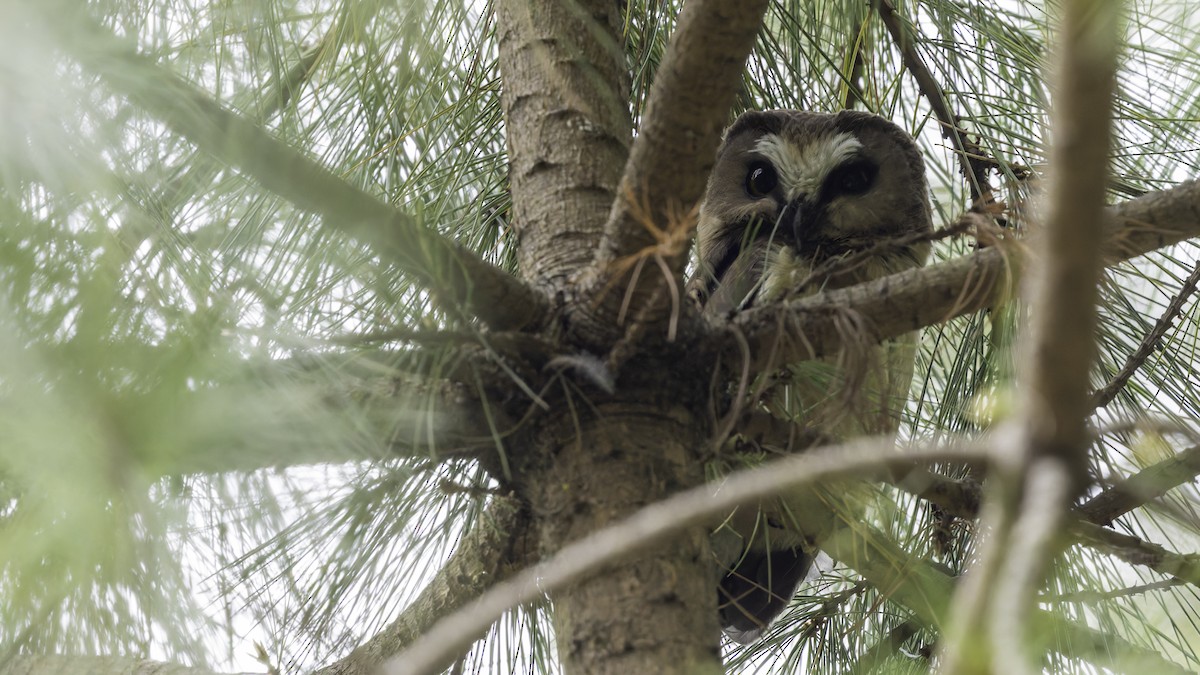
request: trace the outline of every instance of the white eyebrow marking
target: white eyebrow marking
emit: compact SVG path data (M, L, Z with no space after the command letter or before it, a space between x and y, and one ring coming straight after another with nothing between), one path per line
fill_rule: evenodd
M755 150L769 159L776 170L784 188L787 201L792 202L797 196L815 193L830 172L862 147L861 142L848 132L819 137L803 145L792 144L775 134L767 134L756 142Z

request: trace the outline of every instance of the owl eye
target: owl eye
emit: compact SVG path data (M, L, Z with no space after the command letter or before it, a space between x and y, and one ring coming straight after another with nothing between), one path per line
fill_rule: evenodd
M745 188L750 197L760 198L769 194L778 185L778 177L776 171L770 164L763 162L757 162L750 165L747 175Z
M842 166L834 171L827 183L830 192L835 194L860 195L868 191L872 186L876 177L877 169L874 165L868 162L857 162Z

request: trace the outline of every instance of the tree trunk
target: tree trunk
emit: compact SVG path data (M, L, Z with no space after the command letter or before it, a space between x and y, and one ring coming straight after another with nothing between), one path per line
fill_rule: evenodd
M578 396L552 408L564 413L550 417L537 432L537 465L521 469L522 491L529 497L545 555L674 492L702 483L704 475L696 449L703 447L705 425L700 420L694 407L682 402L677 391L697 391L696 386L684 390L679 382L622 383L620 397L587 402ZM705 527L656 544L654 548L583 580L554 597L554 620L560 656L567 673L721 673L716 606L716 579ZM655 373L663 370L646 368L635 371Z
M553 296L574 293L573 279L593 260L617 192L633 133L628 103L631 77L623 46L623 4L609 0L582 0L565 4L543 0L503 0L496 3L499 61L504 83L502 94L510 154L510 178L521 275ZM707 435L699 396L681 397L678 392L707 392L707 381L672 382L669 378L646 378L643 373L662 373L678 359L663 358L621 368L616 395L607 395L585 384L583 392L563 374L562 393L527 436L509 447L525 449L514 460L515 488L529 502L543 557L676 491L699 485L705 476L698 451ZM590 577L551 598L561 660L567 673L703 673L720 671L715 575L706 531L699 527ZM569 318L547 325L549 341ZM589 316L595 306L589 299L575 309ZM600 341L591 350L603 354L614 346ZM581 341L576 340L561 353L579 353ZM597 321L611 332L610 320Z
M621 4L610 0L558 2L554 0L503 0L496 3L499 63L503 79L502 99L510 160L509 177L513 200L513 225L519 235L518 260L522 276L554 294L568 285L568 279L592 260L600 238L602 227L617 194L617 187L628 152L632 129L628 105L630 76L621 40Z

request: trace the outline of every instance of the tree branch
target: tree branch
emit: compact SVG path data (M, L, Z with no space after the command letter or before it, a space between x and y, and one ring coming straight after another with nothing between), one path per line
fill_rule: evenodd
M653 83L637 137L632 148L621 179L621 198L606 225L604 240L597 258L601 266L658 244L642 217L661 228L693 209L702 196L731 107L741 85L746 59L753 48L768 2L730 2L722 0L699 0L685 4ZM686 248L668 259L672 270L680 273L688 258ZM636 218L638 202L650 204L650 212Z
M916 622L911 620L900 623L857 659L849 671L850 675L868 675L879 672L883 669L886 661L899 652L904 643L918 633L920 627Z
M925 467L917 466L889 477L889 482L900 489L939 507L946 513L959 518L970 519L977 517L982 499L982 486L974 480L959 480L935 472Z
M1130 564L1147 567L1183 583L1200 583L1200 556L1178 554L1152 543L1100 527L1110 521L1200 474L1200 446L1151 466L1104 491L1075 510L1074 515L1083 522L1070 526L1074 541L1112 555ZM896 466L886 469L863 470L857 477L874 476L888 481L907 492L938 505L958 517L970 519L978 517L981 494L980 486L975 483L955 480L938 474L923 466L913 464L905 467ZM859 560L860 552L871 550L861 541L854 541L835 557L876 583L890 583L886 567L871 568L870 556ZM756 418L747 424L756 432L754 442L776 447L787 441L795 425L782 420ZM933 625L928 622L942 609L932 607L922 617L922 625ZM915 611L920 608L909 604L912 598L897 601ZM928 597L928 587L916 597ZM1173 664L1168 672L1181 672ZM827 547L827 552L838 550L835 545ZM875 558L890 559L886 555Z
M916 449L897 454L890 440L867 439L818 452L782 459L755 469L736 473L717 485L704 485L646 507L619 524L604 529L562 548L554 557L494 587L475 602L437 624L405 652L384 665L385 675L409 675L436 672L447 664L507 609L552 593L583 576L687 527L710 522L739 506L787 489L816 482L856 477L864 470L907 465L915 461L942 461L983 460L986 456L979 447Z
M1030 620L1038 611L1040 590L1057 554L1061 549L1060 532L1072 497L1073 481L1067 463L1058 457L1036 456L1026 467L1020 502L1015 507L1010 531L1004 541L1006 547L1001 564L991 586L989 625L993 672L1030 673L1037 672L1032 664L1041 662L1041 655L1027 650L1026 645L1036 642L1030 628ZM995 539L986 545L995 546L999 540Z
M542 597L584 575L684 527L711 521L735 507L804 484L862 477L863 473L887 469L898 471L911 467L912 462L947 461L981 461L987 458L979 449L970 447L925 449L896 453L890 442L864 440L772 462L759 468L735 474L719 485L696 488L644 509L626 521L563 548L558 555L505 581L428 631L412 648L384 665L385 674L431 673L467 648L471 642L508 608ZM862 527L845 528L826 545L831 555L854 569L892 600L910 609L923 626L940 627L955 581L928 563L912 559L884 536L872 536ZM1157 557L1157 566L1167 574L1194 574L1195 562L1147 544L1136 549ZM1051 627L1055 634L1073 634L1085 629L1057 619L1045 612L1039 612L1037 620ZM1140 659L1149 659L1169 672L1180 672L1177 665L1129 645L1121 647ZM1101 543L1118 541L1128 551L1130 543L1120 535L1098 528L1087 533ZM1051 644L1068 656L1079 656L1070 640Z
M1100 551L1110 554L1132 565L1142 566L1200 588L1200 554L1192 554L1186 555L1173 552L1161 546L1130 535L1119 533L1092 523L1076 522L1071 528L1071 533L1086 545Z
M497 329L515 329L535 323L546 314L546 299L515 278L480 259L475 253L416 223L405 214L342 179L241 116L226 109L207 94L127 46L89 16L85 7L49 1L38 6L61 27L59 47L185 138L298 207L324 216L326 224L367 244L384 259L390 261L435 292L441 303L455 313L462 311Z
M1107 666L1114 672L1134 673L1141 672L1165 675L1186 675L1193 672L1167 659L1160 654L1133 643L1119 636L1076 623L1059 620L1053 627L1054 642L1051 648L1068 658L1084 659L1098 666ZM1039 616L1048 616L1044 612Z
M451 614L528 564L528 553L525 549L529 523L516 498L498 496L487 509L483 518L460 543L455 552L416 599L408 606L396 620L358 647L343 659L315 671L314 675L374 675L381 664L407 647L439 620ZM461 645L460 655L486 631L486 625L469 641Z
M1093 409L1106 406L1120 393L1134 373L1152 353L1181 312L1186 301L1195 291L1200 281L1200 262L1198 262L1191 273L1149 333L1145 335L1135 352L1128 357L1120 372L1107 384L1093 394L1091 404Z
M1158 498L1174 488L1194 480L1200 473L1200 446L1195 446L1150 466L1110 486L1074 510L1075 517L1105 527L1121 516ZM937 506L955 517L969 519L978 518L983 486L972 480L958 480L915 464L906 468L879 473L876 477L910 494ZM824 440L793 423L764 413L747 414L734 442L735 451L768 449L792 452L824 444Z
M626 306L632 306L635 312L656 304L666 307L664 287L673 286L674 314L684 311L685 303L679 302L695 216L730 109L741 86L745 62L754 45L767 4L766 0L735 2L727 0L693 0L685 4L650 91L642 121L621 178L619 195L604 230L604 238L586 279L591 283L589 303L600 300L599 306L580 317L585 334L605 348L621 335L618 327ZM637 275L633 262L656 256L663 270L653 269Z
M713 338L725 356L724 361L742 366L741 351L734 333L740 332L750 346L752 372L762 372L783 363L793 363L838 352L849 335L857 342L888 339L990 306L1001 287L1001 281L1013 275L1012 263L1003 247L991 247L955 260L890 276L864 284L746 310L726 322L717 320ZM1109 218L1118 224L1108 229L1104 258L1109 265L1200 235L1200 182L1189 181L1167 190L1131 200L1109 209ZM854 323L859 331L856 335L847 331Z
M453 457L482 459L490 470L499 465L500 444L525 421L519 409L512 415L488 386L481 387L473 381L453 381L423 372L407 372L397 368L395 355L358 352L341 356L324 354L316 358L298 358L255 365L192 390L177 393L171 409L182 411L178 422L188 440L147 468L158 475L237 472L404 457L438 461ZM247 401L253 401L254 412L246 414ZM530 411L535 404L521 399ZM460 367L469 374L471 363Z
M912 36L912 31L907 29L890 0L876 0L875 6L896 47L900 52L903 64L916 81L918 89L928 102L935 116L940 123L942 136L951 142L961 165L961 171L969 186L972 203L976 205L991 200L992 190L987 173L998 164L993 160L985 159L981 149L958 125L959 119L950 108L943 90L917 51Z
M1087 0L1068 0L1062 4L1056 65L1048 203L1044 226L1033 232L1033 245L1042 254L1032 257L1030 286L1031 326L1019 344L1023 367L1018 373L1019 406L1015 417L998 436L1004 443L984 508L981 528L990 531L969 576L956 592L938 669L942 674L1033 673L1041 670L1042 654L1025 648L1034 642L1031 619L1038 614L1038 594L1062 544L1056 539L1074 499L1088 484L1090 372L1097 350L1095 332L1104 240L1105 204L1119 35L1117 4L1099 6Z
M233 427L234 434L220 433L199 439L202 452L174 453L168 462L158 461L150 468L162 475L187 474L212 474L289 468L314 464L332 464L403 457L443 460L450 458L493 457L496 452L496 441L487 425L480 400L464 400L455 392L439 392L443 399L431 405L431 397L423 397L414 405L422 405L426 409L416 411L404 410L403 398L364 392L363 396L380 396L368 402L356 401L338 393L323 401L325 408L307 411L305 418L298 422L301 428L334 417L333 424L344 423L347 408L366 428L357 430L378 442L379 453L353 449L352 442L340 447L327 442L326 436L314 432L313 442L290 442L285 446L266 443L260 437L248 441L236 431L245 431L244 427ZM500 422L499 432L506 431L512 423ZM293 427L288 432L298 434L298 429ZM296 402L286 396L284 402Z
M1097 350L1095 336L1104 224L1109 214L1105 205L1112 123L1111 108L1116 79L1117 8L1094 8L1085 0L1071 0L1063 4L1056 83L1058 87L1052 114L1053 137L1045 226L1033 232L1034 247L1044 252L1032 259L1031 326L1025 346L1028 366L1021 375L1027 384L1023 387L1020 425L1032 459L1036 457L1053 458L1064 463L1071 474L1074 494L1082 490L1087 481L1087 449L1091 442L1086 420L1092 409L1089 404L1090 371Z
M881 533L868 526L857 524L842 529L829 541L831 555L860 574L890 600L913 612L913 619L918 625L943 631L951 593L961 578L951 577L928 562L914 558ZM1156 653L1133 644L1115 635L1098 631L1066 620L1048 611L1038 610L1030 616L1033 627L1029 633L1039 647L1051 649L1068 658L1088 659L1101 664L1112 661L1114 653L1123 659L1132 659L1145 665L1149 673L1183 673L1187 671Z
M131 199L125 203L131 214L122 220L134 226L122 229L122 235L129 238L128 248L135 249L164 223L169 223L186 199L194 195L195 185L207 185L221 170L221 164L199 149L194 149L168 167L156 167L156 172L170 177L161 181L150 176L150 171L143 172L130 182L136 185L144 185L147 192L153 192L155 209L149 210L137 200ZM285 107L296 96L342 26L335 24L316 45L304 50L297 61L279 78L271 82L261 91L255 91L246 103L264 101L254 119L256 123L262 124ZM366 3L369 11L378 11L383 3ZM246 105L234 105L241 110Z
M1122 515L1159 497L1175 487L1194 480L1200 473L1200 446L1195 446L1150 466L1118 483L1093 497L1077 509L1080 515L1087 520L1098 525L1107 525Z
M1200 556L1175 554L1158 545L1110 530L1105 527L1115 519L1178 486L1191 481L1200 473L1200 445L1150 466L1105 490L1074 510L1072 515L1078 520L1070 527L1075 541L1113 555L1131 564L1147 567L1194 584L1200 584ZM963 483L934 473L923 467L917 467L902 479L892 481L900 488L939 506L957 517L970 519L978 517L980 488L977 484Z
M1074 510L1075 518L1101 526L1107 526L1119 517L1160 497L1171 489L1192 481L1200 474L1200 446L1195 446L1150 466L1102 491ZM978 517L981 497L981 485L972 481L960 481L933 472L923 467L915 467L890 478L888 482L909 493L938 506L950 514L960 518L971 519Z
M957 581L926 561L914 558L881 532L863 522L837 528L837 532L822 544L822 549L835 559L856 571L891 601L910 610L921 625L941 630L944 626L946 611Z

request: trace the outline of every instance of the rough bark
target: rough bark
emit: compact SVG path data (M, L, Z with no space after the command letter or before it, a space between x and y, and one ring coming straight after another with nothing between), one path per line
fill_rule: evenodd
M630 78L621 37L621 4L610 0L567 2L501 0L496 9L505 114L510 148L511 178L522 275L564 305L567 323L588 326L582 331L568 329L567 358L583 349L605 354L622 332L615 312L597 312L596 296L574 299L569 281L594 258L607 215L622 196L617 182L637 171L657 167L637 149L627 165L632 127L628 106ZM618 396L589 391L586 403L564 383L561 396L520 442L528 451L515 458L514 485L529 502L543 552L547 554L674 492L700 484L704 478L699 454L706 432L703 395L707 383L690 372L686 383L639 376L654 370L648 361L641 372L622 377ZM569 673L669 672L698 673L720 670L713 581L706 531L696 527L556 593L553 612L561 660ZM702 138L686 140L695 157L712 154L735 87L722 81L731 90L723 108L706 99L698 104L708 117ZM691 2L686 12L693 14L721 6L727 16L737 8L736 3ZM694 175L693 203L703 186L704 169L685 164L683 170ZM737 55L716 53L737 63L728 69L738 78L749 44ZM712 48L693 39L682 47L684 58ZM657 118L650 135L659 141L669 118ZM681 82L699 83L703 74L684 71ZM698 392L692 400L680 401L678 391ZM621 303L620 288L604 301ZM680 355L658 355L656 364ZM752 42L757 18L747 31ZM596 332L607 339L588 340Z
M550 451L518 470L523 493L529 498L544 555L554 551L673 493L703 483L704 477L697 450L703 446L705 426L697 416L698 405L685 406L672 398L672 390L695 390L696 382L651 388L646 381L629 389L631 394L590 406L562 405L538 434L540 448ZM706 528L695 527L659 542L651 550L617 562L555 594L553 615L560 657L567 673L620 674L648 672L687 674L720 671L713 571Z
M753 46L768 2L730 2L726 0L696 0L685 5L653 83L638 134L620 179L620 189L592 267L581 279L586 295L582 310L573 315L573 335L586 347L606 353L617 339L631 335L623 324L668 324L691 308L683 300L683 271L687 261L695 215L731 107L740 88L745 61ZM672 329L649 332L658 339L674 337Z
M622 19L619 3L608 0L498 0L495 8L499 49L499 64L504 83L501 95L504 110L510 158L510 183L513 196L514 225L519 235L518 259L522 275L552 294L565 291L568 278L589 262L599 241L604 219L616 196L621 169L630 146L632 125L629 109L630 76L620 32Z
M642 367L643 379L631 381L619 396L587 392L583 397L575 384L559 388L562 397L550 400L550 412L531 420L513 456L513 487L528 503L532 525L543 558L673 493L702 484L704 477L700 453L708 431L698 411L704 409L703 382L694 371L665 379L654 369ZM516 603L528 601L531 593L550 593L561 661L568 673L704 673L720 671L714 570L708 544L708 528L693 522L691 528L665 536L640 551L627 554L588 575L549 576L544 587L537 567L508 583L520 587ZM447 621L451 628L432 632L409 653L403 654L385 668L392 675L436 672L509 606L509 595L496 590ZM678 392L693 392L692 397L681 397ZM497 608L495 594L503 598Z

